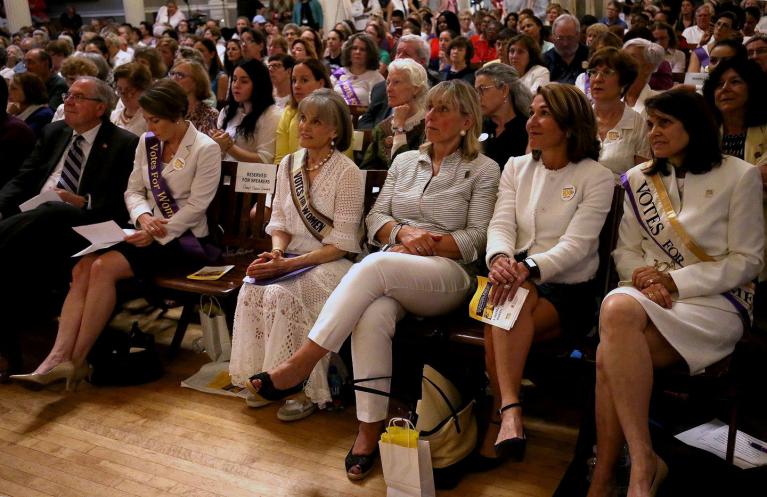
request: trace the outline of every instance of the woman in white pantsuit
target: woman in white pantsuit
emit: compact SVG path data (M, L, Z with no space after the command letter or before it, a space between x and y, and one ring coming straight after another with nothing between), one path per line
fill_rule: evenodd
M693 374L730 354L748 322L753 295L753 280L762 268L764 239L759 169L720 152L717 127L702 97L692 92L673 89L647 100L649 137L656 160L630 169L623 177L626 199L618 246L613 254L619 274L626 284L610 293L602 304L600 319L600 343L597 353L596 412L597 420L597 462L588 497L612 495L613 470L625 438L632 461L628 497L655 495L668 470L662 459L654 452L649 434L648 416L653 370L684 362Z
M330 351L336 351L351 333L355 376L359 379L391 376L391 341L397 320L407 311L422 315L439 315L454 309L463 302L472 285L472 266L484 250L487 226L492 215L500 175L498 164L479 153L478 137L482 121L477 95L464 81L454 80L436 85L427 96L426 132L427 142L420 150L405 152L394 160L382 191L366 220L371 243L384 246L380 252L368 257L350 270L327 301L309 335L309 340L286 362L274 369L251 378L254 390L267 399L284 397L298 390L316 363ZM358 436L345 461L347 477L360 480L371 470L377 454L377 442L387 414L387 398L359 392L357 396L357 410L360 423ZM388 392L389 379L365 382L367 387Z

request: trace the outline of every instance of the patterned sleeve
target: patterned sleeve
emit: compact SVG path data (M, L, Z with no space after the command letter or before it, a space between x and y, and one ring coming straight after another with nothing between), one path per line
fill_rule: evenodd
M344 158L345 165L337 181L333 217L334 228L328 236L323 239L323 244L328 245L332 244L341 250L354 253L360 253L360 226L364 205L364 188L363 177L356 165Z

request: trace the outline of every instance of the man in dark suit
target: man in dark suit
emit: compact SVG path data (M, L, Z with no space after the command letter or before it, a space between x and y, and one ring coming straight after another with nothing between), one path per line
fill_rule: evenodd
M415 60L423 65L427 69L427 73L430 85L433 86L439 82L439 75L427 68L430 54L430 48L424 40L416 35L404 35L399 40L396 48L395 59L409 58ZM365 113L359 118L358 125L358 129L371 129L390 115L392 111L388 105L388 99L386 91L386 81L375 84L371 90L371 94L370 103Z
M87 242L73 231L71 227L111 220L124 224L128 218L123 196L133 164L138 137L112 124L108 119L115 100L114 91L103 81L90 77L78 79L65 95L65 119L46 126L32 153L23 164L18 174L0 189L0 259L4 264L4 284L0 286L0 301L24 303L34 301L38 306L46 291L58 284L67 282L73 254L86 246ZM47 202L32 210L20 212L18 205L41 193L53 190L62 202ZM0 335L7 339L9 334L6 329L14 326L8 320L0 326ZM14 305L12 315L22 315Z

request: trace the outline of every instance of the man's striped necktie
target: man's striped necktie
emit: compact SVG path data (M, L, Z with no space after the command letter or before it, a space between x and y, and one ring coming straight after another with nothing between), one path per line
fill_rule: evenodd
M77 193L84 159L84 155L81 146L83 139L82 135L76 135L66 157L61 176L57 186L70 192Z

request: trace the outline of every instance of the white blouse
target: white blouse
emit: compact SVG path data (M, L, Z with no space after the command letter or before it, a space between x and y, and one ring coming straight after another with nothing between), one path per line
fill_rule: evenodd
M276 105L269 106L258 119L253 135L249 139L242 135L236 135L237 127L241 122L250 108L250 103L246 103L244 107L239 107L235 115L227 124L225 130L234 140L235 144L249 151L258 153L262 163L272 163L274 159L276 142L276 131L282 112ZM224 129L223 125L226 114L226 106L220 111L217 123L218 129ZM223 160L230 161L236 161L237 159L226 153Z
M498 254L514 255L526 251L540 268L540 281L572 284L588 281L595 276L598 266L598 250L599 235L611 205L615 181L610 171L592 159L585 159L556 170L547 169L541 161L530 154L510 159L503 170L493 216L488 228L486 258L487 265Z
M550 82L550 71L545 67L540 65L536 65L529 68L527 72L522 76L520 78L521 81L534 95L537 90L537 88Z
M635 165L635 156L639 156L646 160L652 157L646 125L641 115L624 104L624 111L622 117L615 127L607 132L604 140L599 139L602 145L600 150L599 163L611 170L615 175L619 176Z

